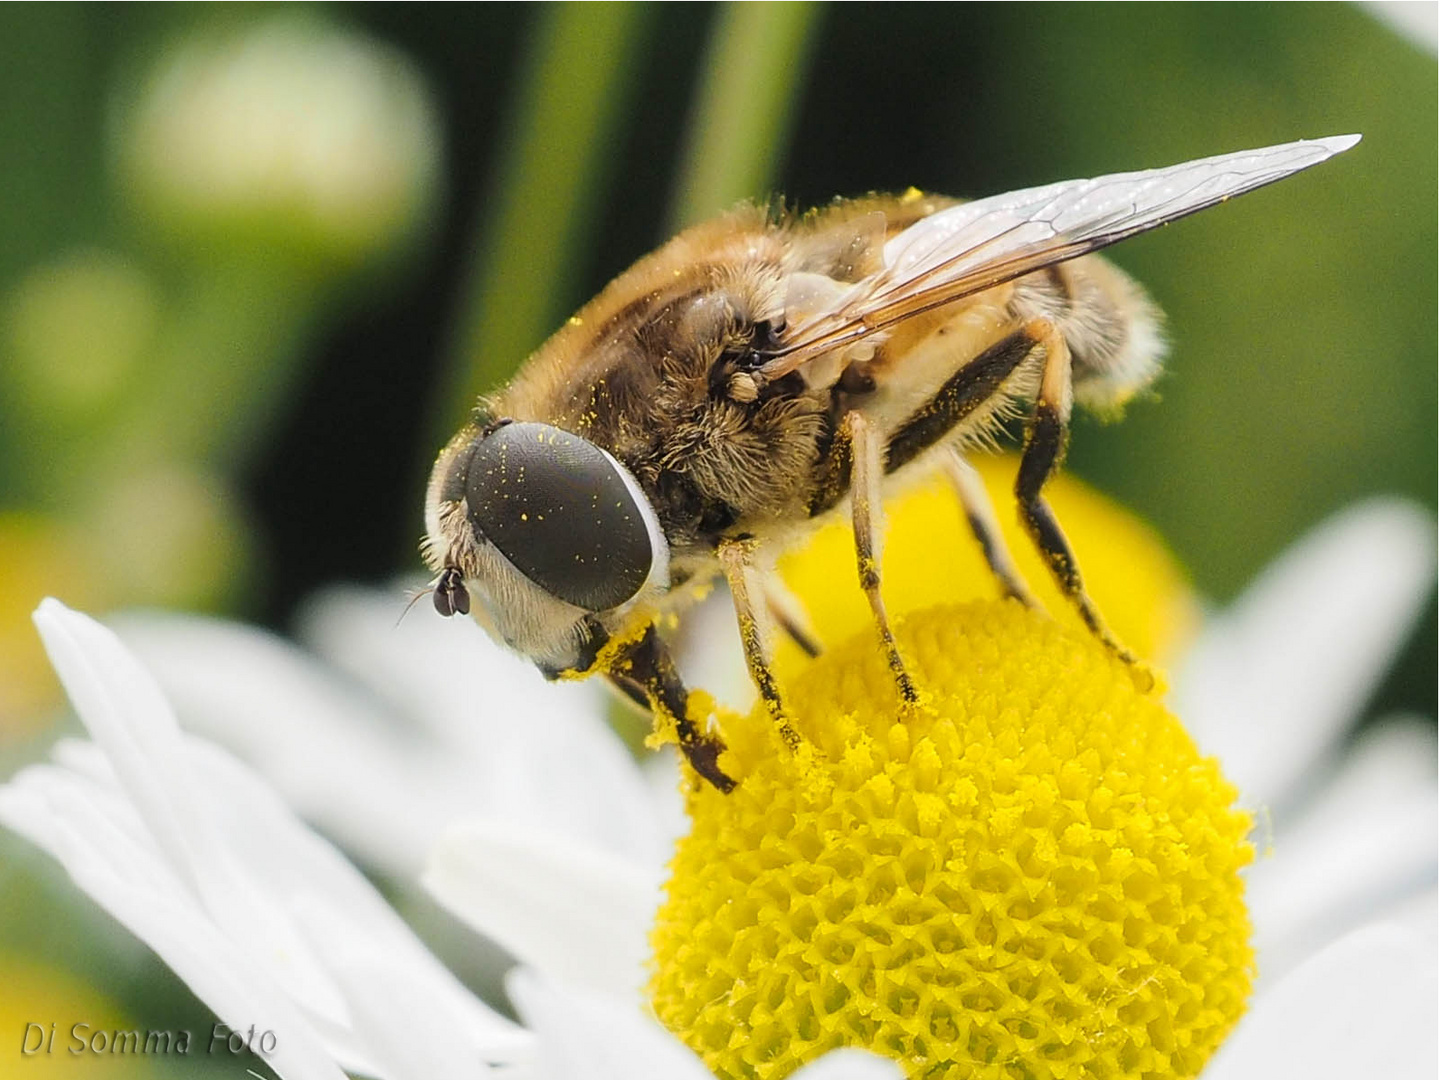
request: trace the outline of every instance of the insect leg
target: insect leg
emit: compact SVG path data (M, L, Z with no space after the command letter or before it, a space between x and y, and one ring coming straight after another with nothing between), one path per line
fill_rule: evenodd
M1070 353L1061 335L1049 320L1037 319L1029 321L1022 330L1044 350L1044 366L1034 414L1028 429L1015 486L1022 521L1060 588L1090 630L1111 652L1153 683L1142 663L1113 636L1085 589L1073 552L1049 506L1040 492L1063 458L1068 438L1068 425L1072 402Z
M919 697L901 658L881 595L881 560L884 524L880 488L883 447L880 437L860 412L852 411L845 416L843 424L852 446L851 495L852 521L860 583L869 602L898 691L906 703L913 704Z
M632 676L615 671L608 671L603 673L606 680L628 704L636 708L648 717L652 712L649 695L644 685Z
M979 474L958 448L951 447L942 462L946 476L959 498L968 523L981 548L989 568L999 582L1005 595L1014 598L1031 607L1039 606L1014 564L1003 536L991 501Z
M1035 349L1037 344L1021 329L1006 336L956 371L936 393L909 416L892 432L884 453L884 474L896 471L949 436L974 410L996 397L1006 381ZM833 508L852 487L852 446L844 432L837 432L817 468L815 493L808 508L810 516L817 517Z
M939 390L904 421L891 435L885 454L885 473L895 471L947 437L975 410L996 397L1006 382L1037 347L1037 342L1022 329L1007 335L956 371Z
M616 661L617 672L611 676L611 681L634 701L636 688L642 690L652 710L675 721L680 748L696 772L723 793L732 791L737 783L718 768L717 758L726 749L723 741L716 736L701 732L688 714L688 693L669 654L652 623L639 639L626 647Z
M807 614L800 602L776 574L770 574L763 583L763 592L768 613L782 631L810 658L818 657L823 650L822 644L810 624Z
M803 739L791 723L783 705L775 676L770 668L757 611L752 599L753 570L750 564L751 544L746 541L724 541L719 546L717 555L734 603L743 649L750 674L785 745L792 751L797 749Z

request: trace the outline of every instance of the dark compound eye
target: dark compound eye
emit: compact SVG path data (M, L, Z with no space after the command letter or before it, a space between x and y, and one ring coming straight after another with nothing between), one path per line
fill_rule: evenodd
M649 575L656 556L646 515L638 501L644 497L610 457L595 445L573 434L539 423L517 422L504 425L475 445L468 463L465 491L469 520L479 536L494 545L522 574L554 596L586 610L601 611L620 605L637 593Z

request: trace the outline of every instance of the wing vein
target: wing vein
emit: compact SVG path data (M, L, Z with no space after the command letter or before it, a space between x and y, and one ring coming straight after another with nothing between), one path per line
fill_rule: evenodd
M882 268L850 289L836 309L789 322L785 336L759 369L764 378L779 378L817 356L882 331L902 320L989 289L1039 269L1087 254L1305 170L1355 145L1360 136L1338 136L1222 155L1163 168L1053 184L948 207L920 220L885 243Z

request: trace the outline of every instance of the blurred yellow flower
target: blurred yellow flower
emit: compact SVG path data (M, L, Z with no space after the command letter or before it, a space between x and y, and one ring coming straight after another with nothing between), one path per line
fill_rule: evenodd
M1120 640L1142 657L1164 667L1184 650L1198 625L1198 605L1186 577L1158 535L1146 523L1082 482L1062 472L1046 489L1046 495L1072 543L1089 591ZM997 596L999 591L949 484L934 474L905 493L887 500L883 589L888 609L894 615L937 604ZM857 578L849 520L836 520L820 531L811 542L780 559L781 576L802 601L823 644L830 647L873 625L868 605L859 587L846 587ZM973 462L984 480L1016 566L1045 610L1063 624L1084 633L1083 624L1061 594L1019 522L1012 489L1019 461L1014 455L974 457ZM804 657L786 641L776 653L782 670L795 671Z
M0 1038L5 1061L12 1062L17 1074L37 1080L82 1076L90 1080L142 1080L157 1073L144 1054L111 1052L110 1043L114 1032L144 1031L123 1015L113 1002L66 972L14 956L0 955L0 968L6 975L0 982ZM91 1051L89 1039L100 1049Z
M40 599L50 594L98 611L133 602L204 608L226 603L246 583L250 554L244 524L228 488L209 473L166 465L96 489L84 514L76 522L39 514L15 512L0 514L0 744L30 737L54 720L64 699L30 618Z

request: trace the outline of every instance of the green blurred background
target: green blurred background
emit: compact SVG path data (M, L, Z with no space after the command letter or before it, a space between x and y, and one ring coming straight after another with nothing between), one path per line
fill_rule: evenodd
M27 616L46 592L94 612L140 603L225 612L281 628L301 597L335 579L383 581L413 569L427 461L475 392L501 379L572 310L681 223L777 191L799 204L911 185L965 197L1331 133L1363 132L1361 146L1322 168L1113 250L1167 311L1173 348L1164 381L1119 424L1079 421L1070 466L1156 523L1205 594L1223 602L1308 525L1370 493L1401 493L1434 508L1436 483L1436 64L1434 51L1353 5L406 5L7 5L0 9L0 757L4 774L51 738L58 701ZM205 1012L32 852L5 836L0 853L0 1077L13 1067L8 1041L28 1003L92 992L159 1027ZM1434 610L1369 710L1436 711ZM94 1076L163 1072L165 1065L87 1061L58 1063Z

